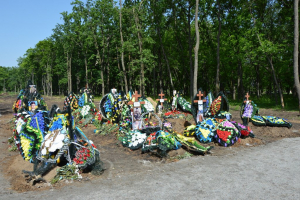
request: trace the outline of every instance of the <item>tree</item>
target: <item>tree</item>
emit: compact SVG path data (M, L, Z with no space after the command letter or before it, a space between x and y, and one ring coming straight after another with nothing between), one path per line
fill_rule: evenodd
M199 42L199 36L198 19L198 14L199 4L199 0L196 0L195 17L195 24L196 40L196 45L194 49L195 53L194 71L193 84L193 92L192 96L194 96L197 92L197 86L198 70L198 58Z
M124 62L124 45L122 29L122 0L120 0L119 3L120 8L119 15L119 23L120 31L121 47L121 62L123 75L125 86L125 90L127 94L129 90L128 89L127 77L126 70Z
M8 69L8 68L0 66L0 81L3 85L2 84L3 88L3 91L5 94L6 90L6 82L9 76Z
M221 16L220 0L217 0L218 10L218 27L217 44L217 62L216 79L216 93L219 93L220 89L220 43L221 27L221 23L220 14Z
M298 58L299 52L298 54L299 36L299 17L298 13L299 0L294 0L294 68L294 79L295 85L297 92L298 96L299 108L299 114L300 112L300 91L299 74L298 70L299 68L298 62Z

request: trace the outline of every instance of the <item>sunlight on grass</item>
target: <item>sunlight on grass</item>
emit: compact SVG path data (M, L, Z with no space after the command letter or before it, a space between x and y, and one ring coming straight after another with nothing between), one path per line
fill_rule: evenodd
M272 97L265 95L263 95L259 98L256 97L258 96L251 96L250 99L254 101L256 105L260 108L271 109L279 110L294 111L299 111L299 108L298 101L297 97L292 97L294 96L290 95L285 94L284 97L285 108L283 109L282 109L280 100L279 96L276 96L276 100L273 95ZM233 100L229 98L228 98L230 106L231 109L235 110L235 106L241 107L242 101L241 99L237 100Z

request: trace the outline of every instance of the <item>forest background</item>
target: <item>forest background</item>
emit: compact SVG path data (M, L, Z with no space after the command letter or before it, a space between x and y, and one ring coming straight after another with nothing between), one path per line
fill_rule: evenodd
M0 66L0 88L4 91L17 92L26 86L28 79L32 80L42 94L51 96L66 94L71 91L76 93L83 87L90 87L95 95L101 96L110 91L113 87L126 92L130 89L137 90L144 96L156 96L162 90L170 97L174 89L183 91L184 95L191 99L200 87L207 91L212 91L216 94L222 90L232 100L242 100L247 91L258 99L267 97L271 101L283 108L287 106L285 102L298 106L297 89L294 79L295 58L294 53L294 27L295 11L294 0L197 0L193 1L181 0L123 0L118 1L108 0L92 0L82 1L76 0L71 3L73 7L72 13L65 12L61 13L64 23L54 26L52 35L37 43L34 48L28 49L23 56L19 58L17 67ZM299 84L299 72L297 76Z

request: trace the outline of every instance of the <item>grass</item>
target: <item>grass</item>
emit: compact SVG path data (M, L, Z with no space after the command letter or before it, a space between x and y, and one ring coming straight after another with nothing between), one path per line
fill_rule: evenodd
M297 97L294 97L291 95L284 94L283 100L284 99L285 108L283 109L282 109L280 100L279 95L276 96L276 100L273 95L272 97L268 95L263 95L259 98L257 98L257 96L252 95L250 98L251 101L252 99L259 108L273 109L278 110L295 111L299 111L299 108L298 101ZM235 100L228 98L230 105L231 109L238 110L239 110L241 103L242 105L242 100Z

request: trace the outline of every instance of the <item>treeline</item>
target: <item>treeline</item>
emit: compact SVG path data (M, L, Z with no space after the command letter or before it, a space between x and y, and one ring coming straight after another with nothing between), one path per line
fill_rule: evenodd
M92 0L82 1L76 0L72 2L73 9L71 13L65 12L61 13L64 23L56 25L51 36L37 43L34 48L28 49L23 57L18 59L19 67L1 68L1 88L11 91L17 91L25 86L28 79L32 80L44 94L51 95L62 94L69 91L77 92L81 88L86 86L92 89L96 95L102 95L108 92L113 87L125 91L138 89L142 95L157 95L162 88L170 96L172 89L181 90L187 95L192 96L196 89L200 87L207 91L229 91L233 99L243 97L246 91L260 96L264 93L279 93L283 105L283 93L296 93L293 76L294 18L293 6L294 0L198 0L194 1L180 0L142 0L132 1Z

